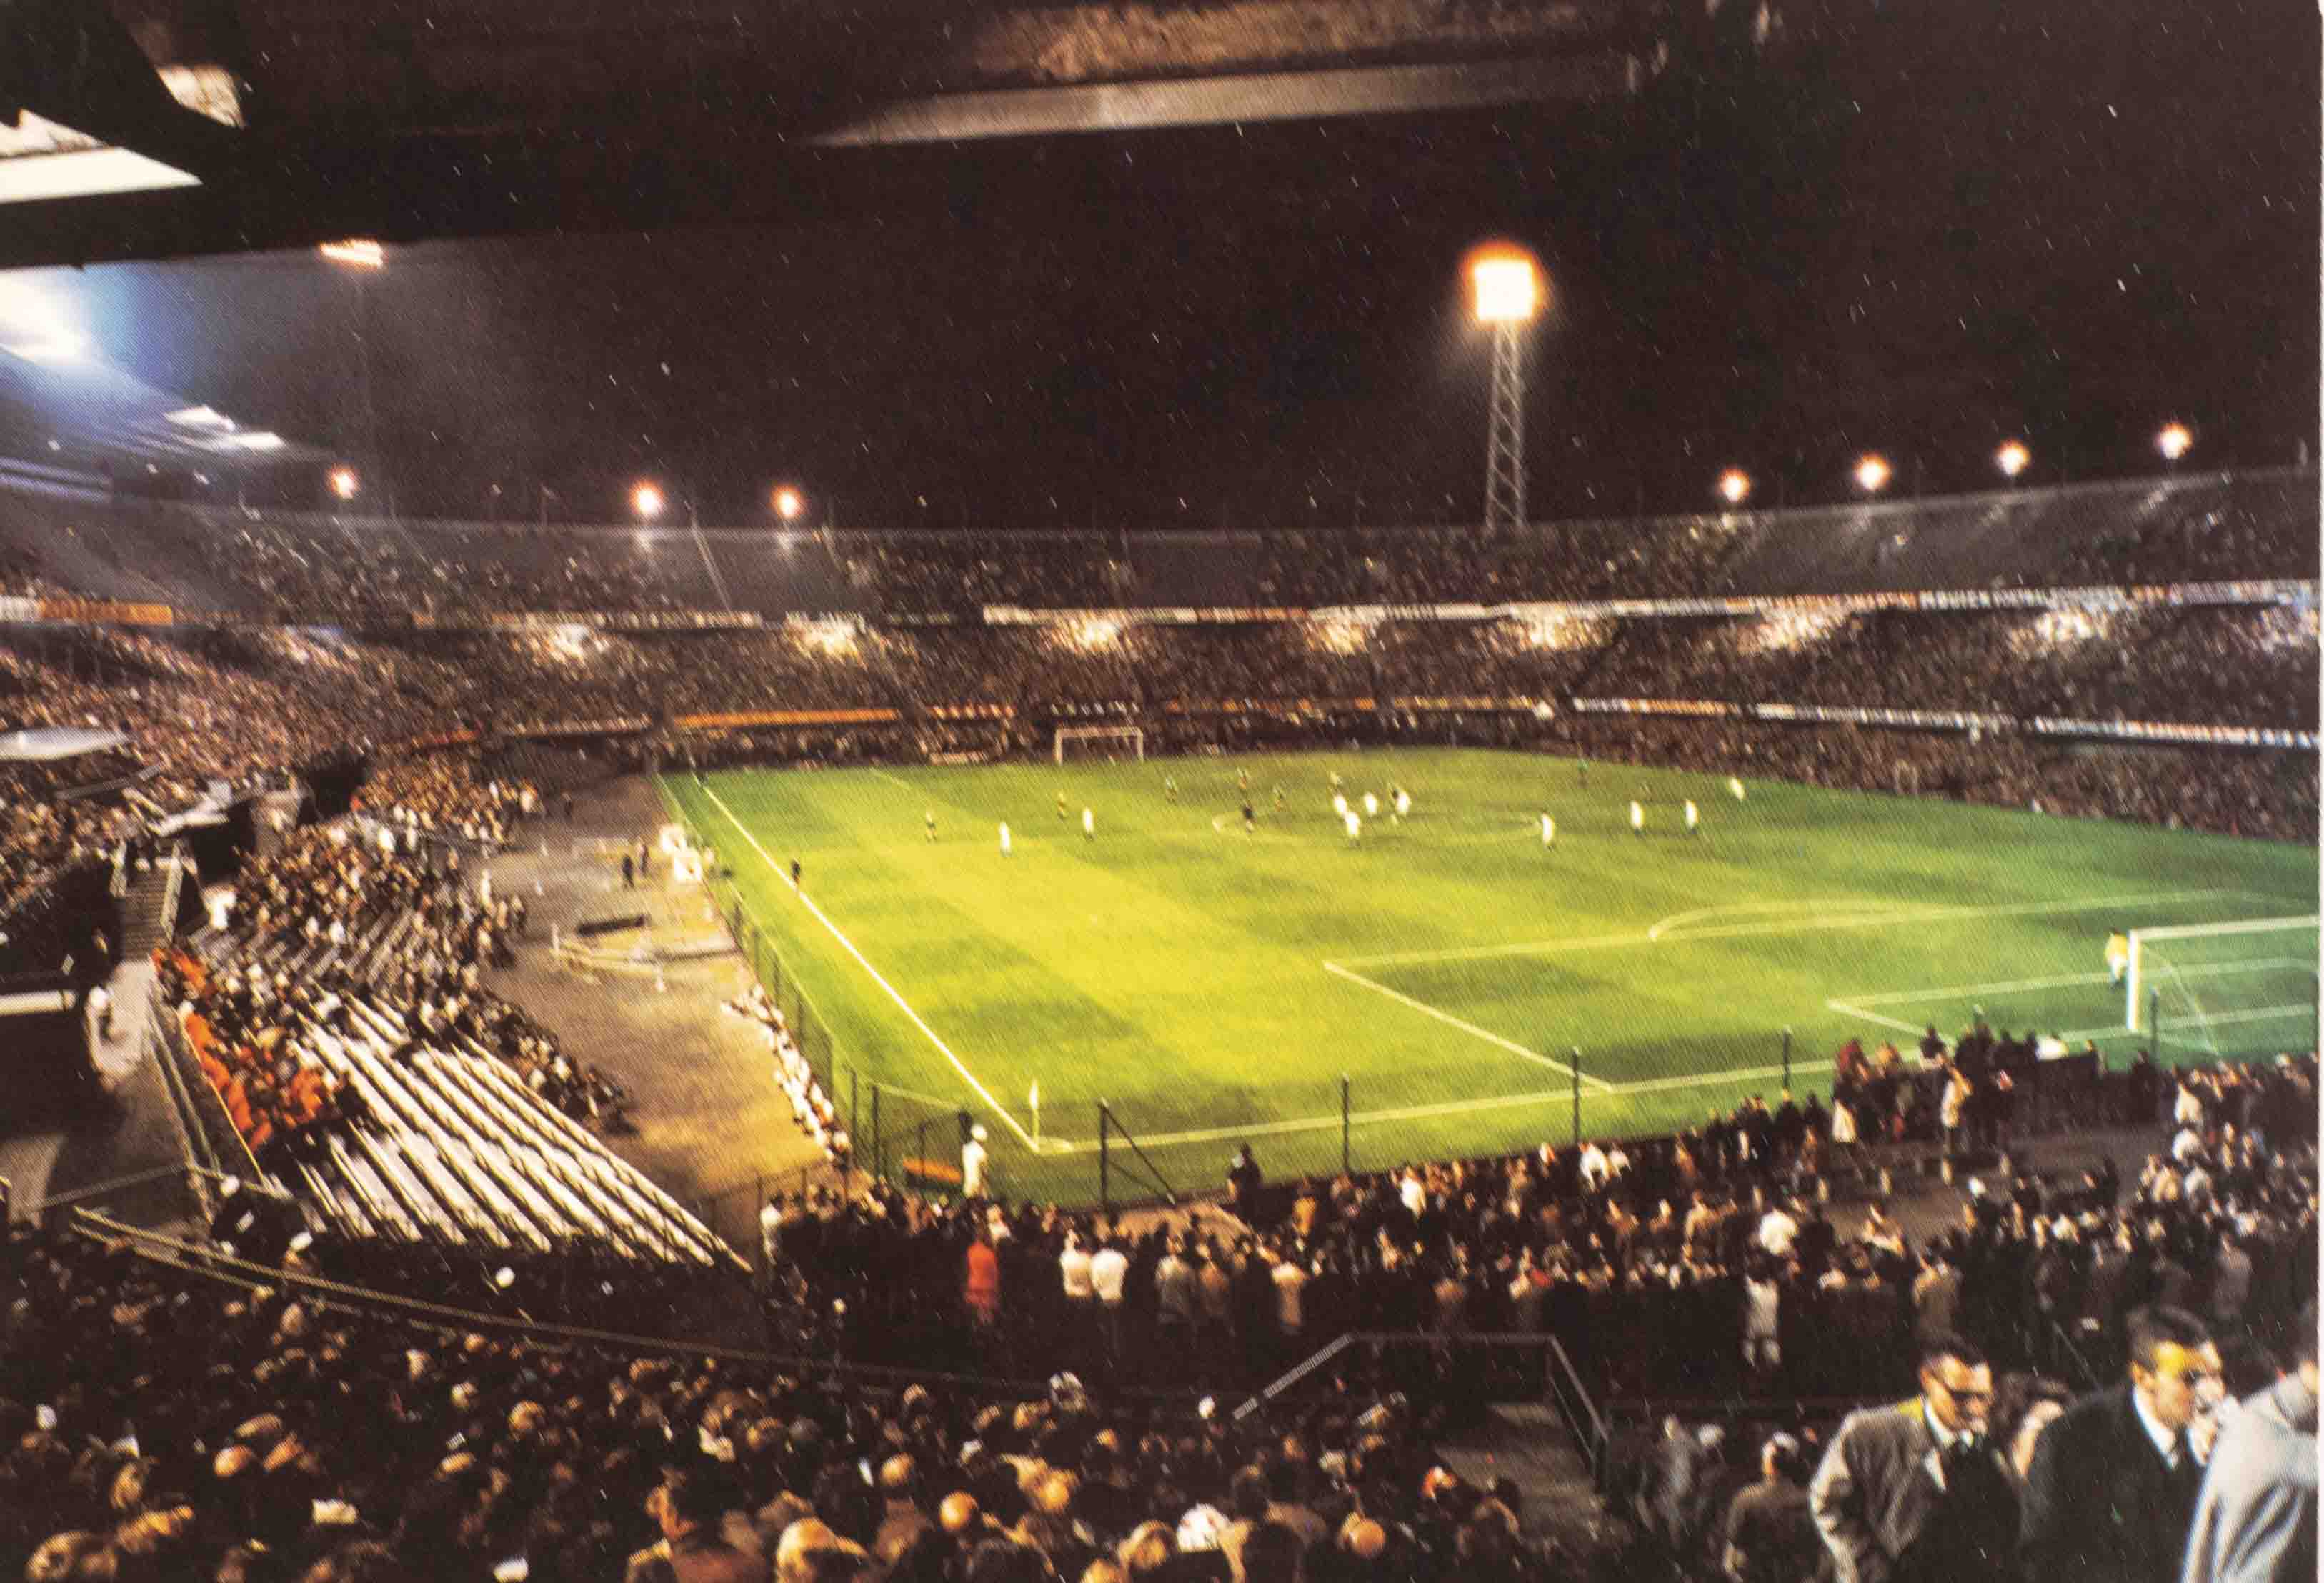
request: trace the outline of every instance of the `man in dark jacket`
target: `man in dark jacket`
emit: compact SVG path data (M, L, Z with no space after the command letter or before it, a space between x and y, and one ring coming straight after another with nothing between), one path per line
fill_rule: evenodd
M2125 1385L2081 1398L2040 1434L2029 1472L2020 1545L2021 1568L2028 1583L2172 1583L2177 1575L2218 1422L2212 1414L2222 1392L2220 1357L2202 1319L2180 1309L2159 1304L2135 1311L2128 1320L2129 1379Z
M1803 1482L1804 1468L1800 1442L1791 1435L1778 1432L1762 1447L1759 1481L1738 1492L1727 1510L1722 1570L1731 1583L1806 1583L1814 1577L1823 1550Z

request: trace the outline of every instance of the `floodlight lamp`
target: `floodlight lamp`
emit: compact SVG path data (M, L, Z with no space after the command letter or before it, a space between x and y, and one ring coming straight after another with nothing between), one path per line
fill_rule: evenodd
M632 490L632 503L635 514L642 519L650 520L659 517L665 506L665 499L660 488L650 483L641 483Z
M1480 250L1471 257L1468 266L1475 318L1485 325L1517 324L1530 321L1539 311L1545 293L1540 270L1532 256L1514 247L1497 246Z
M2185 456L2191 447L2192 434L2185 425L2175 421L2166 425L2159 433L2156 441L2157 449L2167 462L2175 463Z
M2013 480L2019 476L2030 464L2031 456L2030 451L2022 442L2013 439L2002 445L1996 453L1996 464L2004 475Z
M327 262L375 270L383 268L385 260L383 244L372 239L349 239L320 244L318 252Z
M1877 454L1869 454L1859 459L1854 473L1855 481L1861 491L1868 494L1877 493L1886 487L1892 475L1892 469L1886 458Z
M770 500L771 506L778 516L787 522L796 520L805 511L806 502L803 494L795 487L783 484L774 491Z
M39 364L60 364L78 362L86 355L87 345L78 336L62 332L52 332L24 339L0 343L0 348L24 361Z
M360 479L353 468L343 465L333 469L329 475L329 483L333 493L341 501L351 501L360 491Z
M1720 476L1717 487L1720 497L1731 506L1739 505L1748 497L1752 487L1752 481L1748 474L1739 469L1729 468Z

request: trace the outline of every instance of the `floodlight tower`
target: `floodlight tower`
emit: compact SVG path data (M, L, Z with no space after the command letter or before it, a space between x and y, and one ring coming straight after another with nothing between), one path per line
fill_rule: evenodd
M1545 283L1536 260L1520 249L1509 244L1490 244L1473 252L1467 264L1475 318L1493 333L1484 513L1484 529L1491 533L1526 523L1526 481L1523 458L1524 332L1541 308Z
M355 295L355 339L358 346L360 390L365 431L365 469L377 478L388 477L378 439L378 427L373 389L368 278L384 269L386 261L383 245L374 240L356 239L321 244L318 254L327 262L346 272L352 281ZM383 493L390 520L396 516L392 481ZM334 477L333 491L342 502L353 500L352 494L339 490Z

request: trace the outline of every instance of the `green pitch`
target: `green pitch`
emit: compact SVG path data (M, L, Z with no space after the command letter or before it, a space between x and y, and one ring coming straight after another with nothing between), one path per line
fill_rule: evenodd
M1347 1146L1358 1169L1569 1140L1577 1087L1584 1134L1653 1133L1781 1085L1788 1028L1795 1090L1827 1091L1832 1051L1850 1037L1911 1047L1926 1024L1957 1035L1980 1008L1995 1027L2094 1040L2117 1063L2154 1038L2125 1031L2125 992L2108 980L2103 945L2110 931L2315 914L2314 849L1752 780L1739 801L1721 778L1563 759L1481 751L1421 750L1032 767L733 773L663 782L677 815L716 850L742 907L831 1037L842 1106L856 1077L858 1158L872 1157L868 1084L890 1085L879 1144L893 1168L927 1136L928 1156L952 1156L939 1107L964 1107L988 1126L1001 1192L1093 1197L1101 1099L1178 1190L1213 1186L1246 1137L1271 1175L1338 1168L1346 1080ZM2252 953L2307 966L2208 980L2204 1029L2163 1026L2160 1054L2271 1053L2315 1040L2314 929L2248 937ZM1333 772L1360 815L1367 792L1380 802L1352 842L1331 804ZM1414 799L1400 823L1388 805L1398 785ZM1701 809L1699 833L1683 828L1684 799Z

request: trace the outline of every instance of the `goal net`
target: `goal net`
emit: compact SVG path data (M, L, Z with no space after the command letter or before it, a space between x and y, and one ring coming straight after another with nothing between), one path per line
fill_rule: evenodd
M2218 1056L2313 1047L2318 1010L2319 918L2308 916L2146 929L2130 932L2125 1009L2126 1026L2166 1045Z
M1143 731L1137 726L1078 726L1056 728L1053 746L1055 760L1059 765L1096 757L1117 758L1127 755L1143 763L1145 741Z

